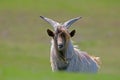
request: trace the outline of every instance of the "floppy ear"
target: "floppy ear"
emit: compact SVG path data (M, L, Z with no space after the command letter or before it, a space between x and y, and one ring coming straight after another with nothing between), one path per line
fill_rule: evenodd
M74 30L73 29L70 33L70 36L73 37L74 36L76 31Z
M47 33L50 37L54 37L54 32L49 29L47 29Z

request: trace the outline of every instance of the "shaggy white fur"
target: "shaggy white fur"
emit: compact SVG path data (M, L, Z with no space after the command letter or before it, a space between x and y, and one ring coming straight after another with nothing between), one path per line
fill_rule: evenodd
M58 58L57 54L58 54L55 49L54 42L52 39L51 52L50 56L51 66L53 71L57 71L62 70L62 67L64 71L73 72L77 72L90 73L94 73L98 72L99 67L98 62L99 62L98 57L94 57L89 55L85 52L84 51L80 51L79 49L73 47L72 43L71 42L71 41L68 42L68 46L66 52L65 51L66 56L64 57L66 57L66 61L64 61Z

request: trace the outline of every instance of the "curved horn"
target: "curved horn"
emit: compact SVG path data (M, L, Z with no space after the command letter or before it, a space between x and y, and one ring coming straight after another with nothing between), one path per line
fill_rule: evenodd
M40 16L42 19L46 21L50 24L51 24L51 27L52 25L55 30L56 26L61 25L59 23L51 19L47 18L43 16Z
M67 21L62 25L64 26L68 29L73 23L82 18L83 17L79 17L71 19Z

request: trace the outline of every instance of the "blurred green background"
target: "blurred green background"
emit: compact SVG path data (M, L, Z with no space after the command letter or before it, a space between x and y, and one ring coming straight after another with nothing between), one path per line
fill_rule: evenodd
M120 73L120 0L0 0L0 80L62 80L81 80L79 79L86 80L116 80L120 79L119 75ZM50 39L46 33L46 29L54 29L48 24L39 18L40 15L42 15L53 19L59 22L64 22L70 19L75 17L82 16L83 18L71 26L70 30L75 29L76 29L77 33L76 34L72 39L74 42L74 44L78 45L80 49L86 51L90 54L92 55L99 56L101 59L102 63L100 71L96 74L87 74L69 73L61 72L53 73L51 70L49 58L50 46Z

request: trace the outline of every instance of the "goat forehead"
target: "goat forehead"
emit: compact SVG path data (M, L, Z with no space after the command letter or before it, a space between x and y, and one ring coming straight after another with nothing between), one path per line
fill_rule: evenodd
M70 35L68 29L63 26L58 26L55 31L55 35L57 35L57 36L62 33L63 35L64 33L65 38L68 39L70 38Z
M67 33L68 31L65 27L61 26L58 26L55 32L58 33L62 32Z

